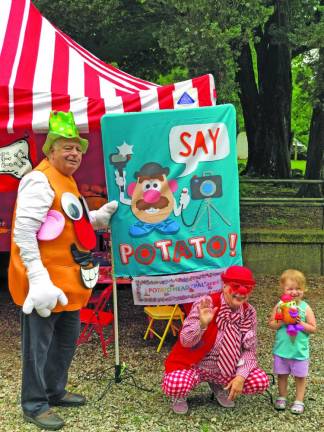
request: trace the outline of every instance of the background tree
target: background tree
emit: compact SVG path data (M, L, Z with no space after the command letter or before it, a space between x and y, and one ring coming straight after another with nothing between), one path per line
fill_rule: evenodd
M57 0L54 4L49 0L33 0L38 8L55 24L104 61L116 63L120 68L133 74L160 83L179 80L209 72L215 76L219 103L231 102L237 107L239 122L243 116L249 144L249 158L246 170L247 175L288 177L290 173L291 117L292 82L291 75L291 59L314 48L318 48L324 39L320 0L186 0L135 0L131 2L124 0ZM307 73L304 81L299 80L301 87L305 85ZM313 162L310 156L308 165Z
M309 135L309 128L312 111L312 95L314 91L314 86L315 82L313 69L310 65L304 53L296 57L292 61L292 80L293 84L292 105L292 121L291 125L293 137L295 138L307 146Z
M315 80L315 84L313 109L310 126L310 131L307 155L307 160L305 176L306 179L320 179L324 180L324 72L324 46L318 52L317 59L314 64ZM324 195L324 188L318 185L306 184L299 189L299 196L312 197L320 197Z
M159 15L160 11L157 3L153 9L144 0L54 0L33 0L33 2L46 18L99 58L108 63L113 63L123 70L142 78L150 80L162 73L170 72L170 62L166 62L166 51L159 46L158 42L153 36L153 32L160 24L161 19Z

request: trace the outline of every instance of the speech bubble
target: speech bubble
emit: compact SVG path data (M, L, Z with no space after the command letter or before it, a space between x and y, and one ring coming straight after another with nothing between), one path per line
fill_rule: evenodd
M177 163L183 163L187 166L179 177L186 176L195 171L199 162L219 160L228 156L230 151L228 131L225 123L209 123L207 124L201 124L179 125L172 127L169 134L169 147L172 160Z

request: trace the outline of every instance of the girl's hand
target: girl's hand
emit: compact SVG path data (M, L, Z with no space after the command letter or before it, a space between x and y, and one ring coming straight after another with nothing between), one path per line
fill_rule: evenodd
M200 302L199 307L200 327L203 329L207 328L209 324L212 320L213 319L217 309L217 307L213 308L213 304L210 298L203 298Z

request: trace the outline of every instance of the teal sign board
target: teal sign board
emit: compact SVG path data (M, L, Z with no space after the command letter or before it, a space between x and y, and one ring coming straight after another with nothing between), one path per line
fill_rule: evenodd
M119 207L112 219L112 242L115 276L159 275L191 272L222 268L242 263L240 237L238 175L236 149L235 111L233 105L221 105L214 107L105 115L102 119L102 131L105 168L109 200L118 200Z

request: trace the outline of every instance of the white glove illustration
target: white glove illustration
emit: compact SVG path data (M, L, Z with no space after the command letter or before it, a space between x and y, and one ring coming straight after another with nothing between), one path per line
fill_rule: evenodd
M125 178L125 174L126 174L124 170L123 172L123 176L121 176L119 172L116 169L115 174L115 180L116 184L119 188L123 188L121 187L125 186L126 181Z
M186 209L190 202L190 197L188 193L188 189L184 188L181 193L180 198L180 207L181 205L183 209Z
M93 226L95 229L102 228L106 228L108 225L111 217L114 213L116 210L118 206L118 201L114 200L110 202L105 204L97 210L92 211L90 212L91 218L91 222Z
M22 309L25 314L30 314L35 309L40 316L45 318L51 315L51 312L59 301L64 307L69 301L62 290L53 284L46 269L40 261L34 261L28 268L29 291L24 303Z

